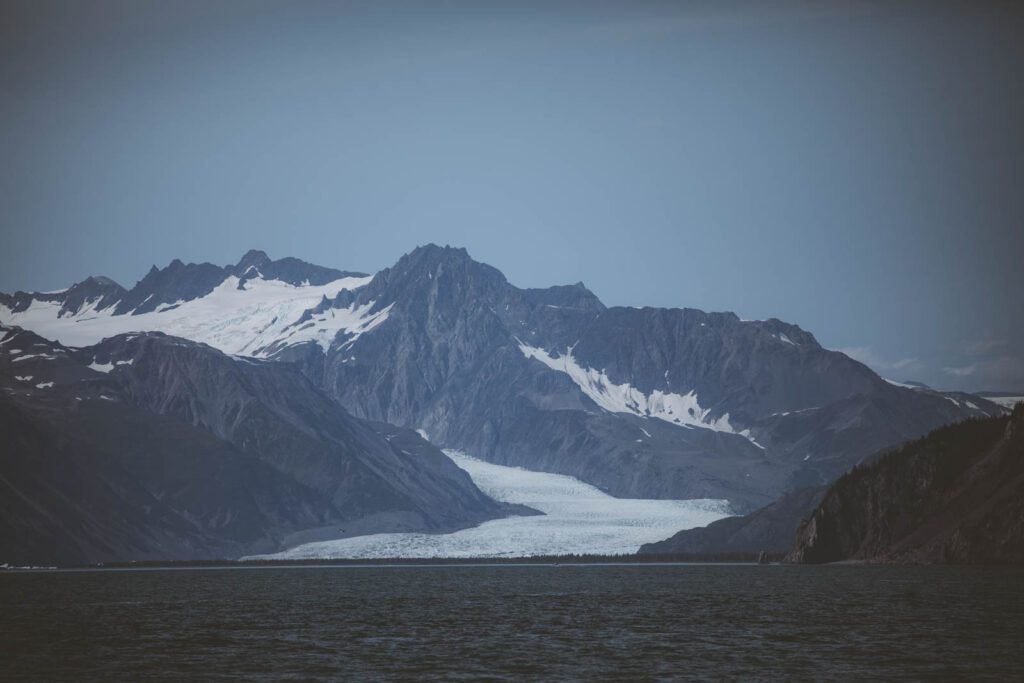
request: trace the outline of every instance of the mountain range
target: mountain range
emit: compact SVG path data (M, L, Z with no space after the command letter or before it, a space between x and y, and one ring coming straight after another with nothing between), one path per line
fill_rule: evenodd
M573 476L617 497L728 500L735 513L751 513L783 496L824 486L870 455L928 433L938 426L1007 409L974 395L896 384L843 354L822 347L810 332L776 319L743 321L733 314L690 309L607 307L581 283L526 290L510 284L497 269L474 260L463 249L424 245L372 276L249 251L236 265L182 264L153 268L131 290L98 275L59 292L0 294L2 405L23 448L4 457L20 477L28 451L54 454L51 466L36 457L32 483L46 490L46 469L98 457L110 465L108 488L127 495L128 487L110 483L129 477L140 489L121 505L140 505L147 494L167 506L167 477L238 486L238 477L206 478L212 458L192 457L192 474L172 470L173 456L136 462L109 442L117 428L138 420L137 433L164 433L204 442L226 462L251 473L248 529L233 536L212 523L216 498L228 491L195 492L204 501L205 518L189 502L166 508L145 503L173 523L149 546L125 529L123 544L107 542L107 556L125 556L129 549L147 547L148 556L231 554L241 548L279 547L299 537L400 528L438 530L466 525L511 512L483 495L437 448L457 449L493 463ZM33 506L34 497L20 488L10 519L58 524L69 512ZM64 506L75 497L48 491ZM18 528L4 529L4 538L17 538Z

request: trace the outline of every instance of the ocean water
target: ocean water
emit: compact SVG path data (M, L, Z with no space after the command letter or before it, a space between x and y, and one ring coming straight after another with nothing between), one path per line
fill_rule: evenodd
M446 534L385 533L303 544L260 559L391 558L414 558L523 557L576 554L618 555L635 553L642 544L663 540L681 530L709 524L730 514L729 501L713 499L677 500L626 499L613 497L592 486L572 477L492 464L455 451L444 451L455 464L466 471L481 490L496 500L522 504L544 513L536 516L520 516L488 521L478 526Z
M1024 673L1024 569L947 567L694 565L500 566L318 567L0 573L0 680L671 680L693 678L774 679L1019 679Z

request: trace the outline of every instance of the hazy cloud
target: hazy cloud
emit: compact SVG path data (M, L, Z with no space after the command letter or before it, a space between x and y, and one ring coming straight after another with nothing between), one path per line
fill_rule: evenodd
M998 339L990 338L975 341L968 343L965 349L966 353L972 356L981 356L990 354L993 351L1007 345L1008 340L1004 339Z
M968 366L958 367L944 367L943 371L948 374L958 377L966 377L973 374L975 371L977 366L974 364Z

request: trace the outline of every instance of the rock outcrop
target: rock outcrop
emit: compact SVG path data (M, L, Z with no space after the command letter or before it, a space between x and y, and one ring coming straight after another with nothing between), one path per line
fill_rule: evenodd
M941 428L841 477L827 492L818 507L800 529L794 547L787 557L788 562L819 563L849 560L874 561L967 563L1024 563L1024 405L1018 405L1010 416L975 419Z

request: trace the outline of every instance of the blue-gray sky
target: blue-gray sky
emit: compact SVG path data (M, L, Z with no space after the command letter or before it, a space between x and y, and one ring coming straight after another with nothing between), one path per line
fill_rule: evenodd
M778 317L812 330L826 347L846 349L888 377L974 390L1024 388L1024 11L1014 3L792 2L595 3L521 2L428 3L208 2L7 2L0 12L0 291L60 288L91 274L106 274L130 287L152 265L182 260L232 263L249 247L343 268L376 271L420 243L461 245L523 287L583 281L608 304L681 306L734 311L744 318Z

